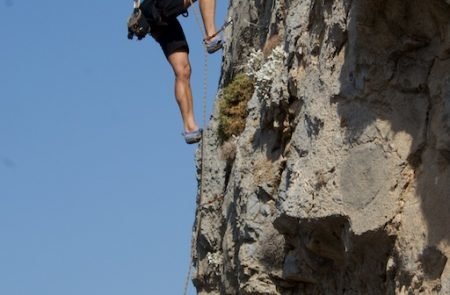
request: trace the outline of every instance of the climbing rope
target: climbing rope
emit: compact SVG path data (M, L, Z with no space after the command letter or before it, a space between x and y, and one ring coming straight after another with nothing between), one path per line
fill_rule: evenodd
M203 50L204 54L203 75L203 95L202 100L203 108L203 124L204 128L202 136L201 145L200 173L199 197L198 204L201 205L203 198L203 187L204 159L204 155L205 147L204 149L206 134L207 106L207 96L208 74L208 54L204 43ZM185 281L184 291L183 295L187 295L189 284L191 278L193 266L193 257L195 245L194 244L200 232L201 222L201 212L199 211L197 223L196 225L194 221L195 235L191 237L191 243L189 265L188 272ZM200 18L197 10L193 7L194 14L197 25L202 35L205 36L205 33L201 24ZM191 1L191 6L193 6L193 0L189 0ZM199 205L199 210L201 207Z
M200 233L202 216L201 211L204 207L218 201L223 200L223 196L218 196L208 202L203 203L204 183L203 181L204 177L204 166L205 144L206 135L207 113L207 104L208 70L208 54L205 42L203 42L204 61L203 68L203 96L202 100L203 108L203 124L204 128L202 138L200 149L201 149L200 168L200 182L199 187L198 210L198 216L196 224L194 222L195 233L191 239L191 258L189 261L189 266L184 288L184 295L187 295L188 288L191 277L193 266L193 256L195 247L194 243L197 239ZM206 33L202 25L198 11L194 8L193 8L195 19L202 36L206 36ZM224 31L226 27L232 23L232 19L228 19L215 34L205 37L204 41L213 38L223 31ZM193 0L190 0L191 6L193 6Z

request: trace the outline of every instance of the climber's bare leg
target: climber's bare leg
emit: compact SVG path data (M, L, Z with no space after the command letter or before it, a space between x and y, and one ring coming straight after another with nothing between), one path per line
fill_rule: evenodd
M185 132L191 132L199 129L195 121L194 117L194 113L193 100L190 82L191 72L191 68L187 52L182 51L178 51L173 53L168 56L168 60L173 69L175 76L175 95L182 117Z
M214 35L216 32L215 20L216 0L199 0L199 4L200 10L202 17L205 30L206 36L207 37ZM189 7L193 1L189 0L184 0L185 2L185 7Z

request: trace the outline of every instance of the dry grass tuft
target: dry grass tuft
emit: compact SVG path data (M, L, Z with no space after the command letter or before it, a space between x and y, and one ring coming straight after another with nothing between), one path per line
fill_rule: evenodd
M219 104L219 120L218 133L222 143L230 139L233 135L237 136L241 134L245 127L245 122L247 115L247 105L254 92L254 82L246 75L242 73L237 75L231 83L224 88L221 97Z

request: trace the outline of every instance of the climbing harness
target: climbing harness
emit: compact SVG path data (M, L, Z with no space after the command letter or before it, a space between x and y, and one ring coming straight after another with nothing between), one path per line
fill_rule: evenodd
M128 20L127 27L128 25L128 37L131 41L135 35L139 41L151 32L151 25L155 26L168 25L168 20L175 18L180 15L187 17L188 13L186 9L183 5L180 5L180 1L170 1L146 0L141 3L141 0L133 0L133 10L131 15Z

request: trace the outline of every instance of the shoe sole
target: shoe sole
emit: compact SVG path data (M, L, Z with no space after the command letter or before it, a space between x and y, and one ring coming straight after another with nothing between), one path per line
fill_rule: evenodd
M217 51L223 48L223 43L221 40L217 42L215 46L211 46L211 47L206 46L206 49L209 54L215 53Z
M185 141L188 144L192 144L197 143L202 139L202 135L203 131L204 130L200 129L199 134L197 134L193 135L193 134L188 136L184 135Z

